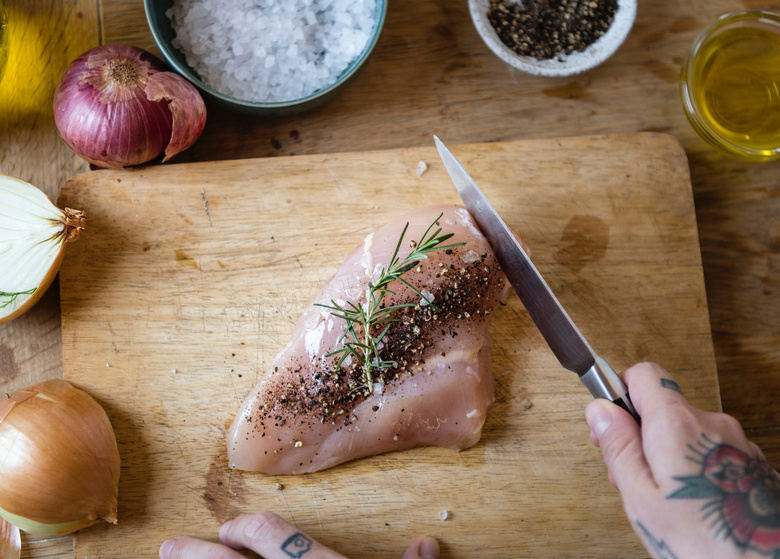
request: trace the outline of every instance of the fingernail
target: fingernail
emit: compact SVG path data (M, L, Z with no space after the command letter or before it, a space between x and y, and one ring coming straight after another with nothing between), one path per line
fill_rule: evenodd
M164 541L159 550L159 555L160 559L168 559L172 548L174 544L174 539L171 539Z
M440 552L439 545L436 539L430 536L426 536L421 543L419 551L420 559L439 559Z
M586 419L596 438L600 440L604 432L609 428L612 423L612 417L610 412L606 409L602 403L598 401L595 401L586 408Z
M232 522L232 520L225 522L221 527L219 532L219 536L220 540L224 541L228 530Z

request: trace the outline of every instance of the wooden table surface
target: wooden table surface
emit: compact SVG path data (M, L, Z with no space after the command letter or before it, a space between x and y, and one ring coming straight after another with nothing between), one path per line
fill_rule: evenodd
M451 144L642 131L662 131L679 138L689 157L723 409L741 420L749 438L763 448L774 467L780 466L780 403L780 325L776 317L780 307L780 224L775 216L780 212L780 163L753 164L727 159L706 146L695 134L683 114L677 89L678 67L698 31L721 13L747 8L780 11L780 2L748 0L640 0L635 28L617 54L603 65L580 76L555 79L529 76L511 69L488 50L473 28L465 0L391 0L383 34L374 55L362 74L345 92L325 106L304 114L274 119L249 118L210 107L208 124L199 142L175 160L181 162L428 146L433 132ZM56 83L69 62L90 47L109 42L126 42L157 52L147 26L141 0L4 0L12 30L9 66L0 87L0 171L34 183L54 198L66 179L89 168L60 141L54 128L51 104ZM10 392L44 379L63 376L58 286L56 282L40 303L26 315L0 328L0 392ZM25 538L23 557L72 557L72 538Z

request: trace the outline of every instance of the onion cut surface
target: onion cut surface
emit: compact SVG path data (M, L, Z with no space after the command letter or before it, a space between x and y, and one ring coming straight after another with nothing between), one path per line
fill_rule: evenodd
M65 244L77 238L85 223L85 213L67 208L63 210L55 206L43 192L31 184L10 176L0 175L0 323L9 321L29 309L43 294L56 276L63 258Z

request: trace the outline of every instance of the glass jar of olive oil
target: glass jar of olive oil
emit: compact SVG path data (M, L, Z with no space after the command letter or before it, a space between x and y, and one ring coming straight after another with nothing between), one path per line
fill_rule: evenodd
M780 15L764 11L741 11L724 15L704 29L692 45L682 66L680 80L680 91L686 115L692 126L705 141L728 155L748 161L767 161L780 158Z

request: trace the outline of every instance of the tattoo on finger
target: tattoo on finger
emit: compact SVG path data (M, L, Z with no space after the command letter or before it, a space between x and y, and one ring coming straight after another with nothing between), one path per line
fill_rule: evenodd
M281 549L285 554L294 559L299 559L312 549L312 540L300 533L296 533L291 536L282 544Z
M675 477L683 485L667 497L671 499L703 499L704 503L701 508L704 519L709 520L716 536L732 542L741 551L751 550L773 557L780 557L780 475L762 458L755 458L732 446L714 442L703 434L697 445L687 445L693 455L687 457L701 466L697 475Z
M666 378L661 378L660 383L661 387L675 391L682 395L683 393L679 385L676 381Z

